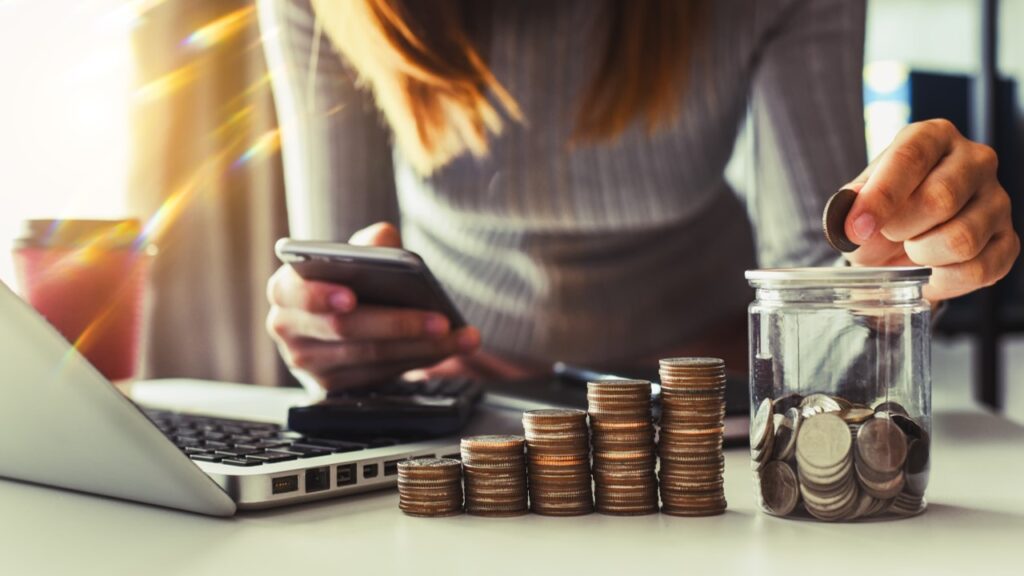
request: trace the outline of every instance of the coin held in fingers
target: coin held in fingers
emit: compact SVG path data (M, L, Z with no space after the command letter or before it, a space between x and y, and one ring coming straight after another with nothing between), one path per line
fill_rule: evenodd
M857 192L848 188L844 188L833 195L826 204L823 215L822 222L825 238L834 249L841 252L853 252L860 246L850 240L845 231L845 222L857 196Z

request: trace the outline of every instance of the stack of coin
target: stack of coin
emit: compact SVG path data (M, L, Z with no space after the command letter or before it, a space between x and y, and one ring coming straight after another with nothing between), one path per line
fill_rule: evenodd
M720 358L672 358L660 360L662 410L658 448L660 459L660 480L662 508L665 513L681 516L709 516L723 513L727 506L724 494L724 457L722 451L725 408L725 364Z
M511 435L487 435L463 438L461 442L461 455L465 480L466 512L473 515L497 517L522 515L528 511L527 479L523 437Z
M530 507L534 513L552 516L571 516L591 513L594 509L590 465L590 448L586 411L570 409L547 409L524 412L523 419L527 451Z
M399 508L409 516L438 517L460 514L463 510L462 470L459 460L448 458L421 458L398 462Z
M844 519L857 508L859 500L859 490L854 473L853 440L849 426L841 417L832 412L813 413L803 420L797 437L796 456L801 495L806 509L813 517L828 521Z
M593 449L593 472L595 487L596 510L601 513L615 515L638 515L658 512L658 484L656 474L655 431L653 426L650 382L642 380L607 380L588 383L588 408L590 419Z

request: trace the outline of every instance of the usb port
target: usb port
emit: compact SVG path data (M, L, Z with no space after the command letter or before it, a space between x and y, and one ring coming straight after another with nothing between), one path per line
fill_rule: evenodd
M398 464L400 460L392 460L384 462L384 476L392 476L397 475L398 471Z
M271 480L272 484L272 494L279 494L291 492L298 490L298 476L296 475L274 478Z
M325 490L329 487L329 467L320 467L306 470L305 475L305 489L307 493Z
M363 478L373 478L377 477L379 472L379 468L378 464L367 464L363 466Z
M339 465L336 469L336 486L343 486L352 485L357 482L356 473L356 464L348 464L346 465Z

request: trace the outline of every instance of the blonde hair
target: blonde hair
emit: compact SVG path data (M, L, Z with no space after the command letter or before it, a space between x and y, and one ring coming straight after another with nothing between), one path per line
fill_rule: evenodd
M419 173L426 175L468 151L477 156L487 155L489 136L501 134L504 115L517 123L525 120L515 100L496 79L465 32L463 3L453 0L311 0L320 23L337 50L356 71L361 83L370 89L394 133L399 149ZM686 64L690 59L702 16L703 0L612 0L608 6L606 46L588 90L584 94L576 121L576 135L579 140L600 140L616 136L639 116L649 131L674 116L680 91L684 88Z

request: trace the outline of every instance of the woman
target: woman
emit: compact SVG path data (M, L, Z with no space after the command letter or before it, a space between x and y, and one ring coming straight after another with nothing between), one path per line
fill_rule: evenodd
M825 200L844 183L860 191L844 229L861 248L845 256L851 265L924 265L935 267L927 295L934 303L991 284L1007 273L1019 250L1006 193L995 178L994 151L965 139L945 120L911 125L866 169L861 94L865 3L845 0L589 0L543 1L313 0L261 0L260 13L282 129L292 235L299 237L346 239L365 244L402 245L422 255L475 327L451 332L445 319L425 312L362 306L347 287L302 280L284 266L270 279L268 328L295 373L325 389L364 384L449 358L443 369L511 377L543 370L554 360L627 369L669 354L717 354L743 364L743 313L750 296L741 272L755 266L830 265L837 259L822 239L820 220ZM739 198L723 175L748 110L756 181Z

